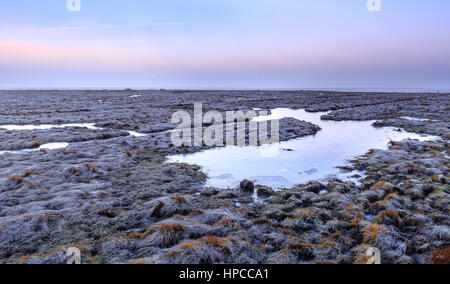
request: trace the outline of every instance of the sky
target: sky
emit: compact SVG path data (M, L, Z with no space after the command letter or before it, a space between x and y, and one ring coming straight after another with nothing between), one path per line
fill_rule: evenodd
M450 90L450 0L381 0L381 12L368 12L366 0L128 0L81 0L81 11L68 12L66 0L1 0L0 5L0 89L60 88L75 89L82 88L209 89L405 89Z

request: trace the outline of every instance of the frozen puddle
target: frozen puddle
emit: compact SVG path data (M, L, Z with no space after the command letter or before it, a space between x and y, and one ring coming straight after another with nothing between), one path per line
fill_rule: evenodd
M407 139L430 140L437 137L395 131L399 128L388 127L378 128L372 126L373 121L328 121L319 119L327 112L315 113L309 113L303 110L275 109L270 116L257 119L278 119L289 117L314 123L323 129L314 135L279 143L279 153L273 157L264 157L261 153L261 147L271 147L267 145L260 147L248 146L244 147L230 146L212 149L197 153L185 155L177 155L169 157L168 162L173 163L175 162L200 165L209 177L206 185L220 188L235 187L244 179L249 179L258 184L269 186L277 189L307 182L313 180L325 181L333 177L349 179L358 172L344 173L335 167L346 165L348 160L364 154L370 149L387 149L389 141L395 141Z
M77 123L79 124L73 123L75 124L65 124L55 125L51 124L29 125L0 125L0 129L10 131L33 130L48 130L58 128L65 128L74 127L85 128L93 130L105 130L102 128L96 127L94 123ZM48 150L52 150L63 149L69 146L69 143L63 142L56 142L54 143L42 144L39 148L27 149L12 151L0 151L0 155L8 153L12 154L36 151L43 150L43 149ZM131 136L136 137L144 137L148 134L139 133L134 131L124 130L126 132Z
M146 134L140 133L133 131L125 131L128 132L130 136L139 137L143 137L148 135Z
M39 148L29 149L20 150L14 151L0 151L0 155L9 153L12 154L17 154L29 152L44 150L53 150L64 149L68 147L69 145L69 143L63 142L58 142L54 143L50 143L41 145Z
M56 143L50 143L42 145L37 149L40 150L45 149L48 150L54 150L67 148L69 145L69 143L63 142L60 142Z
M30 130L47 130L55 128L60 128L77 127L90 129L95 130L101 129L94 126L96 124L92 123L83 123L79 124L66 124L54 125L50 124L32 125L0 125L0 129L4 129L9 131Z
M59 124L61 125L51 124L29 125L0 125L0 129L3 129L9 131L32 130L46 130L58 128L65 128L74 127L85 128L93 130L104 130L103 128L97 127L96 128L95 123L77 123L79 124L73 123L75 124ZM134 131L124 130L125 132L129 133L130 136L139 137L147 136L147 134L139 133Z

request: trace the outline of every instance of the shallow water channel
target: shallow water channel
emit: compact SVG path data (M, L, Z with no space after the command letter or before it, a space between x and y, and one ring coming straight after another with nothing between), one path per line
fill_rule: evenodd
M104 130L103 128L97 127L96 128L95 123L72 123L70 124L44 124L32 125L34 124L26 125L0 125L0 130L15 131L19 131L44 130L48 130L60 128L66 128L75 127L84 128L92 130ZM41 145L39 148L29 149L25 149L13 151L0 151L0 155L7 153L19 153L35 151L44 150L54 150L67 148L69 145L69 143L63 142L55 142ZM138 137L142 137L147 136L147 134L135 132L136 131L123 130L131 136Z
M258 184L269 186L276 189L287 187L313 180L325 181L333 177L347 178L355 174L355 172L345 174L335 167L344 166L348 160L364 154L370 149L387 149L388 143L392 140L397 141L407 139L430 140L435 137L406 132L392 127L377 128L372 126L373 121L334 121L320 120L327 112L311 113L301 110L295 110L280 108L271 111L271 115L257 118L257 120L267 119L271 120L289 117L314 123L322 128L316 135L309 136L280 143L276 145L279 149L278 154L268 157L262 154L263 147L275 147L267 145L259 147L251 146L240 147L234 146L229 146L211 149L192 154L169 156L168 163L178 163L195 164L201 166L203 171L208 174L207 186L211 186L220 188L235 187L244 179L249 179Z

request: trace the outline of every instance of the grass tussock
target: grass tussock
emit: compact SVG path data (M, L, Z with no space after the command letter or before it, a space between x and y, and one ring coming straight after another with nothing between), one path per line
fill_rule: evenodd
M253 224L258 225L271 225L272 223L272 221L268 219L264 218L261 218L253 220Z
M21 184L24 180L24 178L20 176L12 176L8 178L8 180L19 184L20 182Z
M142 233L140 232L134 232L130 234L125 237L125 238L129 240L136 239L143 239L149 234L146 232Z
M314 247L311 243L303 242L293 242L295 243L290 243L288 246L289 251L296 255L299 259L304 260L310 260L314 259L315 255L314 254Z
M371 190L378 190L387 191L391 190L395 187L392 183L383 180L378 182L373 186L372 186Z
M170 198L172 198L172 199L177 201L179 203L187 203L187 201L186 197L180 195L176 195Z
M431 253L430 258L430 262L433 264L437 264L446 265L450 264L450 247L446 247L446 248L436 250Z
M340 239L342 238L342 234L340 232L337 232L333 233L330 237L331 239L336 240Z
M201 209L195 209L188 214L191 216L198 216L204 214L205 211Z
M41 142L37 141L33 142L30 146L30 148L39 148L41 146Z
M295 243L291 243L288 245L289 249L293 250L301 248L313 248L313 245L311 243L303 242L293 242Z
M185 264L211 264L224 263L232 254L230 246L233 239L229 237L225 238L220 238L212 235L208 235L198 240L185 242L174 248L166 252L166 256L170 263Z
M352 205L347 206L343 215L345 219L353 218L364 217L364 214L363 214L358 206L354 204L350 204Z
M151 217L155 217L159 218L162 217L162 212L161 212L163 207L165 206L165 203L161 201L159 201L156 206L155 206L153 211L151 215Z
M169 223L165 224L161 224L159 227L159 231L164 234L166 233L179 232L183 232L185 231L187 227L185 225L176 223Z
M183 224L177 223L164 223L155 226L149 229L149 230L146 234L150 234L150 241L156 246L163 248L168 248L176 244L184 238L184 234L188 227Z
M351 220L350 225L353 227L360 227L360 223L363 221L365 221L365 219L363 218L357 217L359 218L355 218Z
M138 260L133 262L130 264L135 265L146 265L151 264L144 260Z
M293 235L296 233L291 230L287 229L283 229L282 232L284 235Z
M180 163L172 163L169 165L174 166L180 168L187 171L191 170L191 167L189 165Z
M230 239L226 238L219 238L215 236L209 235L211 236L206 236L202 238L200 240L206 244L216 247L224 249L228 249L229 247L229 245Z
M199 241L194 241L190 242L187 242L182 244L179 248L179 250L187 250L197 247L201 246L203 244Z
M332 247L334 248L339 247L338 243L329 241L326 241L328 242L323 243L318 246L320 250L321 249L324 249Z
M382 211L377 215L376 220L379 223L385 224L387 220L391 219L390 220L399 222L401 219L396 211L392 210L384 210L386 211Z
M28 177L32 175L38 175L38 176L42 174L38 171L26 171L23 176L24 177Z
M406 162L405 167L409 168L413 168L413 169L417 167L418 166L414 163L407 163Z
M386 206L390 201L398 196L396 193L393 193L388 195L380 202L375 203L381 207L386 207Z
M364 227L362 231L363 235L363 242L367 244L375 244L376 240L376 239L380 233L381 232L385 231L385 227L383 225L375 224L370 224L365 227Z
M108 209L108 208L101 207L96 209L97 210L99 215L102 216L104 216L109 218L113 218L117 215L116 214Z
M233 225L236 221L236 219L231 218L227 217L223 217L223 218L214 224L214 226L229 226Z
M313 218L317 217L317 213L316 213L312 211L308 211L303 213L302 213L300 217L300 219L304 220L309 218Z
M367 255L363 254L361 255L355 260L354 264L367 264L369 260L371 257Z

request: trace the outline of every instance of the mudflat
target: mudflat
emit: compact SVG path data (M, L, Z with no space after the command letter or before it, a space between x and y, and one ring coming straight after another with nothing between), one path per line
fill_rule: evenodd
M0 263L65 263L68 257L64 251L69 247L79 248L84 263L367 263L367 247L379 248L383 263L448 263L450 256L449 174L450 94L422 93L353 93L322 91L143 91L135 90L113 91L0 91ZM356 121L375 120L373 127L395 127L402 131L437 136L431 141L408 140L393 141L384 149L367 149L366 153L341 166L347 171L358 171L362 175L349 179L332 178L326 182L311 181L288 188L276 189L244 180L237 187L221 188L205 186L209 177L200 166L166 162L168 156L208 151L207 146L179 147L172 145L169 131L177 126L171 123L171 115L179 109L192 113L194 103L202 103L204 110L225 111L281 108L304 109L308 112L329 112L321 119L336 121ZM285 141L316 134L322 130L313 123L284 118L280 123L280 140ZM30 127L49 124L56 127Z

